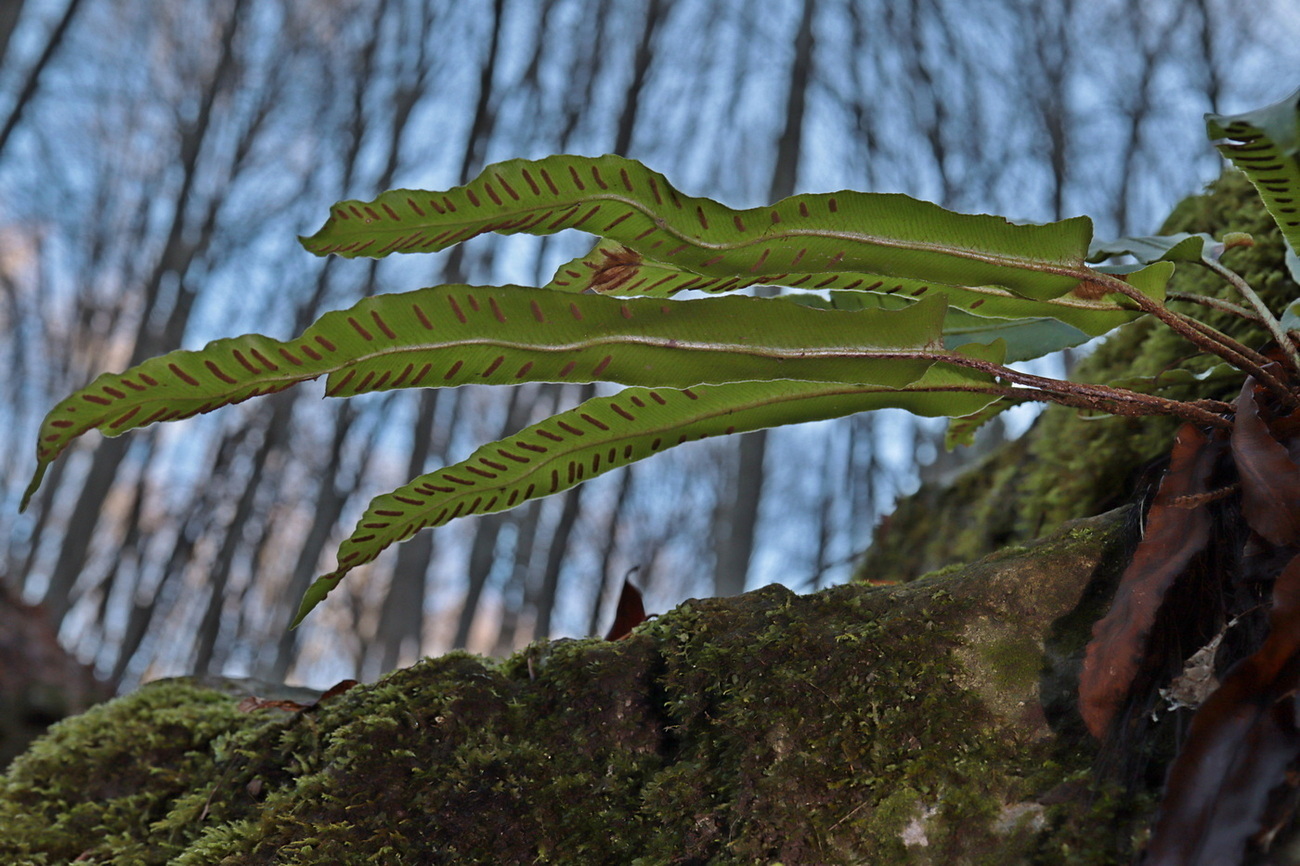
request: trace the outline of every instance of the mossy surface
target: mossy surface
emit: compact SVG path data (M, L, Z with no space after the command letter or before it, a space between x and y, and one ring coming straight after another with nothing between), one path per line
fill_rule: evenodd
M970 562L1005 545L1034 538L1068 520L1100 513L1137 497L1147 468L1166 457L1179 421L1162 417L1083 417L1072 409L1050 406L1026 435L1011 443L950 485L929 485L905 500L878 526L872 547L856 574L863 581L885 574L904 580L951 563ZM1283 238L1248 181L1237 171L1229 171L1204 194L1184 199L1163 226L1161 233L1205 232L1217 237L1236 231L1252 234L1256 246L1226 252L1223 262L1246 278L1273 311L1282 310L1298 291L1285 271ZM1149 317L1117 330L1076 367L1072 379L1102 383L1130 377L1152 377L1179 368L1199 373L1219 363ZM1170 291L1241 301L1222 280L1207 269L1181 262L1169 286ZM1262 330L1242 320L1186 302L1170 302L1171 308L1195 316L1254 348L1268 341ZM1245 378L1240 374L1204 384L1170 387L1159 392L1174 399L1232 398Z
M1052 622L1073 608L1100 563L1115 555L1125 521L1109 515L1022 550L989 558L969 568L894 587L845 586L802 598L775 586L734 598L688 602L618 641L561 641L536 645L499 664L459 653L424 661L300 711L263 708L241 713L237 697L183 680L159 682L56 726L0 780L0 863L223 864L615 863L636 864L1105 862L1075 847L1088 840L1080 828L1103 819L1109 856L1134 832L1132 803L1059 795L1087 767L1088 752L1055 736L1038 707L1044 638Z

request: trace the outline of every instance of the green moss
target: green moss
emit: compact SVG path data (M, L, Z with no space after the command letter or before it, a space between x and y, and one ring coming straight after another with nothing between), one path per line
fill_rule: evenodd
M1103 512L1135 497L1145 468L1166 456L1179 421L1169 418L1081 417L1076 411L1054 406L1046 410L1029 433L1004 448L947 487L929 486L903 501L877 528L872 548L859 567L858 580L885 573L904 580L954 562L970 562L1008 544L1034 538L1067 520ZM1224 262L1245 277L1274 311L1282 309L1297 293L1283 265L1283 239L1247 179L1233 170L1211 185L1207 193L1180 202L1161 232L1206 232L1218 237L1232 230L1251 233L1256 245L1227 251ZM1175 368L1199 373L1219 363L1156 322L1146 318L1116 331L1079 364L1072 377L1080 381L1103 382L1131 376L1154 376ZM1263 345L1267 335L1251 324L1198 305L1172 301L1170 307L1191 314L1251 346ZM1169 290L1239 300L1221 279L1203 268L1180 263ZM1240 389L1242 375L1204 385L1171 387L1160 393L1175 399L1229 398Z
M81 858L80 862L162 864L180 852L194 834L176 825L174 810L197 815L192 803L197 792L208 789L218 778L219 741L258 721L236 712L233 698L184 684L166 683L91 709L83 715L58 723L10 766L0 790L0 826L4 827L3 862L59 863Z
M1035 666L1049 622L1071 608L1121 524L1111 517L1079 532L920 582L889 588L844 586L803 598L775 586L734 598L689 602L618 641L561 641L533 646L499 665L460 653L427 660L297 713L271 708L239 713L236 698L183 683L158 683L63 724L18 762L0 786L0 863L67 862L89 851L86 862L207 864L432 863L1007 863L1011 853L1026 863L1051 844L1040 798L1087 762L1086 752L1062 753L1037 706ZM1082 819L1068 809L1057 822Z
M980 651L995 683L1000 688L1009 690L1038 677L1042 664L1041 645L1037 639L1027 636L1018 636L999 640L995 639L980 647Z

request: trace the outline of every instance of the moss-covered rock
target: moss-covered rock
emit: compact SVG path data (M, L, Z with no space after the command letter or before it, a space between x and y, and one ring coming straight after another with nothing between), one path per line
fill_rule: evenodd
M1086 417L1071 409L1052 405L1029 432L950 484L930 484L902 502L877 528L870 551L857 572L860 580L883 574L903 580L952 564L971 561L1003 546L1034 538L1070 519L1097 514L1135 498L1147 467L1167 455L1178 421L1172 418ZM1256 246L1228 250L1223 262L1244 276L1273 310L1282 310L1298 291L1284 269L1284 240L1250 184L1241 173L1231 170L1202 194L1183 200L1167 221L1161 233L1206 232L1218 238L1233 230L1252 234ZM1178 368L1200 373L1219 362L1148 317L1116 331L1071 373L1075 380L1103 383L1126 377L1153 377ZM1260 347L1268 340L1261 329L1225 313L1175 300L1169 306L1199 318L1249 346ZM1219 277L1207 269L1181 263L1171 282L1169 291L1241 301ZM1214 381L1167 388L1160 393L1175 399L1226 398L1239 392L1244 376L1239 374Z
M687 602L620 641L559 641L536 645L499 664L459 653L428 660L300 711L240 706L241 696L186 680L161 681L53 727L0 782L0 862L152 864L685 863L1102 863L1130 840L1143 812L1129 801L1083 793L1089 749L1050 727L1039 685L1068 675L1070 648L1053 647L1057 673L1043 678L1044 643L1054 622L1077 607L1086 585L1123 555L1124 513L1074 524L1045 541L988 558L975 565L896 587L844 586L801 598L775 585L737 598ZM1068 709L1052 721L1069 731Z

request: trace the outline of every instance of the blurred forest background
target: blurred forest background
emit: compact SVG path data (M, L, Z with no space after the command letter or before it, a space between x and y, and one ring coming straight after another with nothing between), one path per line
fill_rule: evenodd
M693 595L728 594L777 579L801 591L847 578L879 515L937 464L941 429L890 413L688 446L530 506L420 534L348 580L297 632L285 628L304 590L371 497L586 396L580 386L540 385L507 392L470 387L327 401L311 386L113 440L89 435L57 463L27 514L16 507L34 466L36 424L57 400L101 371L250 329L285 338L326 310L366 295L446 282L539 284L592 243L586 236L485 238L440 254L372 262L315 259L295 243L322 223L332 202L396 187L448 188L495 160L560 152L625 154L645 161L689 193L750 207L797 192L851 188L909 193L953 208L1040 221L1088 212L1102 235L1153 232L1171 205L1219 173L1200 115L1275 101L1295 88L1300 59L1300 9L1286 0L408 0L0 0L0 566L0 584L52 616L63 643L121 689L158 676L205 670L327 685L343 676L367 677L454 646L501 654L540 636L581 635L605 629L624 574L634 567L653 611Z

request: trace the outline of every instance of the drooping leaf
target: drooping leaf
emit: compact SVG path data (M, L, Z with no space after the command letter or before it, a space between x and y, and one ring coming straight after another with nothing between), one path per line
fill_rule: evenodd
M1099 262L1112 257L1126 255L1134 257L1140 264L1145 265L1159 261L1186 262L1197 262L1203 259L1218 259L1225 245L1207 233L1177 233L1170 235L1124 237L1109 241L1094 240L1089 249L1088 262Z
M1189 504L1180 498L1207 492L1207 481L1219 455L1220 447L1192 424L1184 424L1178 432L1171 458L1171 464L1147 515L1145 533L1119 583L1108 613L1093 625L1093 638L1087 647L1079 685L1079 711L1092 736L1102 740L1114 716L1128 694L1145 652L1146 642L1166 591L1208 543L1211 521L1204 504Z
M1002 413L1020 404L1020 401L1002 398L994 401L976 412L950 420L945 436L945 447L950 450L960 446L968 446L974 443L976 434L986 424Z
M1278 102L1252 111L1234 115L1206 114L1207 132L1221 154L1247 175L1256 188L1267 209L1279 226L1291 251L1300 250L1300 89Z
M628 388L613 396L593 399L498 442L482 446L466 460L422 476L372 501L352 534L339 549L337 569L317 579L304 598L295 625L353 569L374 559L382 550L424 528L440 526L458 517L507 510L531 499L558 493L596 476L689 441L795 423L836 418L881 408L901 408L920 415L933 417L971 415L997 397L992 376L946 363L936 363L918 380L900 389L794 381L745 382L678 390L663 388ZM968 356L998 363L1002 345L963 347Z
M347 310L326 313L298 338L282 342L258 334L219 340L198 351L177 351L149 360L121 374L104 374L57 405L44 419L38 444L38 470L23 503L34 493L46 466L76 437L94 428L111 437L155 422L184 418L327 375L326 394L337 397L393 388L519 383L533 381L578 382L602 381L680 388L698 384L786 378L902 386L919 378L934 360L926 355L940 349L944 304L939 297L895 311L838 312L803 309L769 299L730 297L691 302L578 296L530 288L445 286L365 299Z
M1074 293L1086 298L1100 294L1084 261L1092 230L1087 217L1043 225L1020 225L995 216L958 214L903 195L842 192L794 196L767 207L737 210L708 199L685 196L670 185L666 178L635 161L611 155L595 158L565 155L535 161L513 160L492 165L467 185L440 192L393 190L370 202L348 201L335 205L325 226L301 242L312 252L352 257L441 250L484 232L548 234L574 227L617 242L647 258L668 262L706 277L743 277L761 273L818 274L839 270L968 286L1000 286L1026 298L1047 299Z
M1285 783L1289 768L1300 754L1300 732L1296 696L1300 688L1300 557L1293 558L1275 582L1267 637L1258 651L1234 665L1197 711L1189 727L1187 737L1167 775L1164 794L1144 862L1152 866L1210 866L1242 862L1248 840L1265 828L1260 825L1272 791Z
M1242 514L1251 529L1274 545L1291 545L1300 542L1300 468L1293 463L1286 447L1270 434L1268 427L1260 416L1256 398L1258 389L1254 377L1248 377L1235 403L1236 417L1230 442L1242 489Z
M1084 298L1074 294L1044 299L1024 298L998 286L968 286L843 271L812 273L770 273L735 275L728 277L707 277L671 263L646 258L618 243L602 241L587 255L561 266L547 286L560 291L591 292L627 297L638 296L671 297L684 290L712 293L732 292L760 284L803 290L829 291L835 295L863 294L906 301L928 294L944 294L952 307L987 317L1007 319L1035 319L1054 318L1085 332L1090 337L1099 336L1141 315L1120 295ZM1154 274L1160 285L1154 285L1147 275L1138 278L1161 300L1166 271Z

